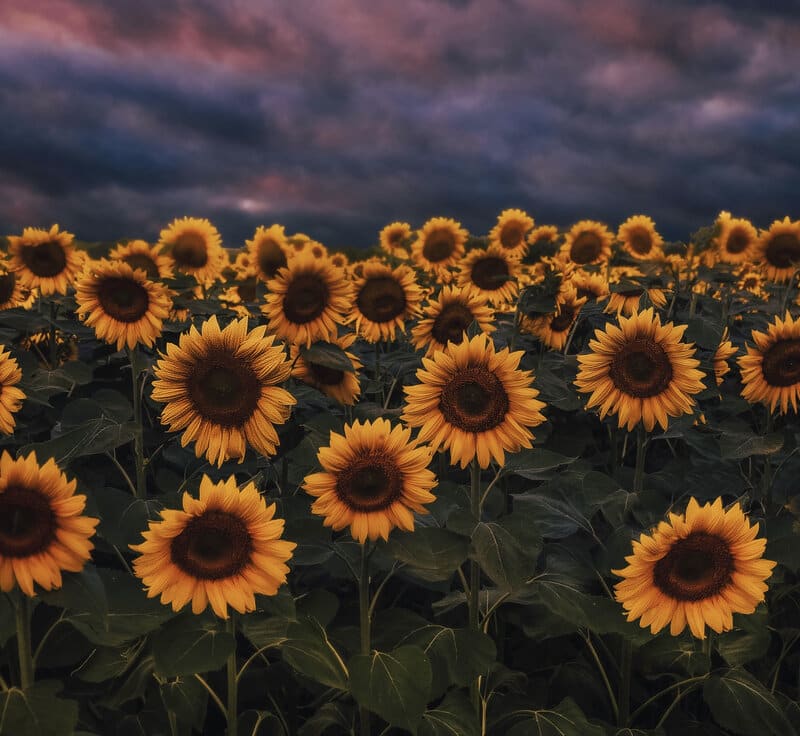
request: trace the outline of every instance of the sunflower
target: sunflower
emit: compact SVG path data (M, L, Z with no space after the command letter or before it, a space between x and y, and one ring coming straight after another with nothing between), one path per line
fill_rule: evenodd
M383 228L379 234L379 240L381 248L390 255L404 260L408 259L409 253L403 244L412 236L412 229L409 223L403 222L393 222Z
M545 420L540 411L545 404L537 399L539 392L531 386L532 372L518 369L523 352L510 352L507 347L496 353L493 341L484 333L457 344L449 343L432 357L422 359L424 368L416 371L420 384L405 388L407 403L402 418L410 427L420 427L419 441L432 443L434 451L442 448L450 450L451 464L459 463L463 469L476 457L481 468L487 468L492 458L502 467L505 458L504 451L518 452L523 447L530 448L533 435L528 428L539 425Z
M294 249L294 254L296 255L300 253L309 253L313 258L320 259L328 259L328 252L326 247L321 243L315 240L306 237L302 240L296 240L292 242Z
M359 379L357 371L363 366L356 356L347 351L356 339L356 333L351 333L332 339L331 342L343 350L350 361L354 370L350 371L333 368L315 362L303 354L298 346L292 345L290 349L290 356L293 366L291 375L298 380L314 387L324 394L344 405L354 405L358 399L361 391Z
M108 256L111 261L122 261L126 263L133 269L140 269L145 271L147 277L150 281L169 279L173 278L173 271L170 259L162 253L160 247L150 246L145 240L133 240L125 244L119 244L111 250Z
M603 273L594 273L588 272L582 269L577 269L573 274L569 282L575 289L578 297L585 297L591 301L600 301L608 297L610 292L608 282Z
M457 222L451 218L436 217L428 220L421 229L417 231L417 237L412 246L411 256L417 266L434 275L439 279L446 282L452 279L447 267L455 266L463 256L465 251L464 245L469 233Z
M533 229L529 234L527 238L528 245L533 247L537 246L541 246L545 244L553 243L557 240L559 233L558 227L553 225L543 225Z
M316 498L311 509L313 513L324 517L324 524L338 531L349 526L352 537L361 543L380 538L387 540L392 529L397 527L406 531L414 531L414 513L427 514L424 504L432 503L436 498L430 491L437 485L436 477L427 467L431 460L431 448L412 442L409 429L398 426L392 427L389 421L380 419L345 426L343 435L331 432L329 446L320 448L317 458L324 471L307 475L304 481L304 490Z
M548 314L533 318L523 316L521 324L521 330L535 336L546 346L552 350L560 351L564 349L570 331L577 319L581 308L587 301L587 297L578 297L576 290L572 285L568 284L559 293L556 304L557 308L554 313Z
M722 211L717 219L716 224L720 232L714 240L715 251L718 258L722 262L739 264L751 261L754 256L755 247L758 241L758 235L756 230L749 220L740 218L732 218L729 212Z
M790 402L793 412L797 413L797 399L800 394L800 319L794 320L787 310L783 320L776 316L769 325L766 333L753 330L751 335L756 347L747 347L747 354L738 358L743 386L742 395L749 403L761 402L769 406L772 413L780 403L780 414L787 413Z
M588 220L578 222L572 226L566 235L564 243L561 248L561 253L568 257L576 265L580 266L607 262L611 255L611 244L614 238L605 225L599 222Z
M291 366L281 346L274 345L274 336L266 336L266 326L260 326L248 332L248 319L235 320L222 330L213 315L198 331L194 326L180 337L179 344L170 344L156 365L152 396L155 401L166 403L160 420L172 431L183 431L181 442L183 447L194 440L196 457L204 456L218 466L231 457L243 461L247 442L259 453L268 457L274 454L279 441L274 425L286 423L296 399L278 385L289 377Z
M639 619L641 628L650 627L651 633L656 634L669 624L671 636L679 636L688 624L693 637L704 639L706 626L718 633L733 629L733 613L752 614L768 589L765 582L776 563L762 558L767 539L755 539L760 525L751 525L738 503L724 510L721 497L700 507L695 498L691 498L684 514L669 513L669 521L663 521L649 534L643 534L633 544L633 554L626 557L627 567L611 571L624 579L615 585L616 599L626 611L628 621Z
M653 260L662 256L663 239L655 229L655 224L651 218L643 215L629 217L619 228L617 238L622 244L624 249L629 255L638 260Z
M348 322L354 322L356 332L370 343L395 340L397 330L404 331L404 321L416 314L423 295L416 282L414 270L406 265L400 265L393 269L376 258L365 262L360 275L353 280L353 306Z
M666 430L669 416L675 417L692 412L695 403L693 396L704 389L693 345L680 342L687 325L676 326L670 322L662 326L658 315L649 308L640 313L635 313L629 318L619 317L619 326L610 324L603 330L597 329L593 340L589 342L590 353L578 356L579 368L575 384L582 393L591 393L586 408L599 406L601 420L608 414L618 414L618 426L631 431L641 420L649 433L657 423Z
M227 262L227 255L221 246L221 237L216 228L206 219L184 217L173 221L167 228L162 230L157 247L169 255L173 267L180 272L193 276L200 283L206 285L220 278L223 269Z
M68 481L51 457L40 467L33 452L25 458L14 459L4 450L0 459L0 591L10 593L16 583L27 597L35 597L34 583L49 591L62 586L62 571L80 572L89 558L94 545L90 540L100 519L80 515L85 510L86 496L75 494L76 480Z
M800 221L791 221L787 216L783 221L775 220L768 230L763 230L754 249L755 258L763 263L762 268L766 278L778 282L784 282L790 279L800 262Z
M13 434L15 425L16 424L14 414L19 411L26 396L24 392L16 387L22 379L22 372L16 360L0 345L0 434Z
M294 253L286 237L284 226L275 224L268 228L261 226L257 228L251 240L246 240L247 251L250 266L255 270L255 275L265 282L275 278L279 270L287 266L288 260Z
M82 269L84 257L73 245L74 235L65 231L59 231L59 227L56 223L49 231L32 227L24 228L22 236L9 236L9 255L8 270L16 272L18 280L23 287L31 290L38 289L43 296L55 294L66 294L68 289L74 282Z
M51 336L49 329L32 333L19 340L19 344L22 349L32 352L36 357L39 364L47 370L52 370L53 367L50 362L49 349ZM59 331L56 334L56 365L60 366L70 361L79 360L78 337Z
M639 310L642 296L646 293L649 301L654 307L659 309L664 307L667 302L666 293L663 289L657 288L647 288L643 286L633 286L631 288L620 291L609 292L609 300L604 310L605 313L620 315L630 316L635 312Z
M495 329L493 311L487 306L486 298L477 292L456 287L444 286L436 299L430 299L423 312L423 317L412 330L411 340L416 349L427 348L427 356L439 350L443 350L448 343L460 344L471 324L475 322L482 333L492 333Z
M506 209L498 217L498 221L489 234L489 246L495 246L503 251L508 257L520 259L525 256L528 250L528 244L526 240L526 234L534 227L534 220L523 211L518 209Z
M518 285L516 279L521 269L518 260L495 245L491 245L486 249L473 249L459 262L458 285L480 294L493 303L512 302L518 293Z
M114 262L102 260L87 268L76 285L77 314L83 317L86 324L94 329L98 338L116 346L119 351L126 346L132 350L139 342L151 347L161 333L163 321L168 318L172 303L169 291L164 285L148 280L144 271L140 269L133 270L129 264L123 261Z
M346 254L340 252L336 252L329 255L331 264L335 267L346 271L349 265L349 260Z
M276 278L268 282L269 293L261 310L269 319L268 329L289 342L310 346L313 341L331 339L337 335L337 325L346 323L343 315L351 309L351 285L345 280L343 271L332 266L327 258L318 259L309 251L303 251L292 258L287 267L280 269Z
M727 360L738 352L738 348L735 347L728 338L729 328L725 327L720 343L713 357L713 366L716 384L719 387L722 383L726 374L731 370Z
M0 310L4 310L19 307L24 307L29 299L31 292L25 289L19 279L16 273L12 271L6 271L4 266L0 264Z
M215 483L206 475L202 475L199 500L184 491L181 509L167 509L160 512L161 520L149 522L148 530L143 532L144 542L129 547L140 554L133 562L134 572L143 582L149 598L160 596L161 604L170 604L176 613L190 602L193 614L201 614L209 605L218 617L228 619L228 606L242 614L256 610L254 595L275 595L279 587L285 583L289 569L285 563L291 558L296 543L281 539L285 523L283 519L274 519L276 503L268 506L251 481L239 490L234 476Z

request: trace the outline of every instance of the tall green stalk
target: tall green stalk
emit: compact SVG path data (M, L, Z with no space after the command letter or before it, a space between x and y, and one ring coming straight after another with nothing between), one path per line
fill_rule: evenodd
M20 676L20 684L23 689L29 688L34 683L34 668L31 644L31 614L30 599L20 591L15 601L16 629Z
M371 655L371 636L369 570L369 557L368 542L364 541L361 545L361 560L358 584L359 590L360 636L360 647L362 655L367 656ZM360 736L370 736L370 712L363 706L359 706Z
M49 337L48 341L49 345L49 361L51 370L55 370L58 366L57 322L58 304L51 298L50 305L50 314Z
M136 469L136 498L145 499L147 494L146 489L146 479L144 453L143 428L141 398L139 383L139 377L137 372L136 349L128 349L128 354L132 379L132 397L134 420L136 424L134 439L134 449Z
M470 563L469 601L469 627L476 631L481 631L479 611L480 602L481 572L479 563L473 559ZM471 513L475 521L479 523L481 516L481 487L480 483L481 471L477 458L473 458L470 467L470 503ZM473 704L477 713L479 713L480 700L479 677L471 684L471 695Z
M237 736L238 728L238 692L236 647L234 643L234 651L229 655L227 662L227 707L226 711L227 725L227 736ZM234 637L234 642L236 638L236 624L235 613L231 611L230 616L226 623L226 631Z

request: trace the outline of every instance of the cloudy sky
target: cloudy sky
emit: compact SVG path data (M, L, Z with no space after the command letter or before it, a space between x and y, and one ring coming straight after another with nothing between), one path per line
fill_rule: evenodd
M477 234L488 232L502 208L522 207L542 225L595 217L615 226L630 214L649 213L667 238L682 238L726 208L765 227L777 216L800 216L800 8L797 0L706 2L699 0L307 0L299 2L255 0L2 0L0 27L0 233L58 222L84 239L157 238L159 230L175 216L207 216L219 227L226 245L237 247L260 224L280 223L334 246L373 244L380 226L399 218L418 226L430 216L452 216Z

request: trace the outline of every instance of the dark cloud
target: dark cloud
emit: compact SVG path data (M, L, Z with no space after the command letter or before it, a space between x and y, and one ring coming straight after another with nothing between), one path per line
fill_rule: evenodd
M400 218L418 225L433 215L453 216L475 232L486 232L505 207L525 208L539 221L563 224L591 216L615 224L634 212L651 214L668 237L683 237L727 208L764 226L787 213L798 217L795 192L800 191L800 79L800 28L795 3L709 2L665 4L652 0L538 0L487 4L457 0L361 3L351 0L310 0L300 6L248 0L229 5L212 1L108 0L12 0L0 24L0 108L6 112L0 134L0 220L8 231L56 220L86 239L158 235L159 229L178 215L209 216L233 246L251 235L257 224L279 222L334 245L370 245L385 222Z

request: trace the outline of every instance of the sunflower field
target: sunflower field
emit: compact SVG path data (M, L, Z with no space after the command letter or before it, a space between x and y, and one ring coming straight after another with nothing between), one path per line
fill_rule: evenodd
M436 216L418 228L391 222L371 250L338 252L279 225L260 227L241 249L223 248L219 233L207 219L178 218L161 231L159 242L84 243L56 225L3 238L0 266L0 732L4 736L298 735L539 736L800 735L800 422L800 221L778 220L763 230L727 212L683 242L664 242L650 217L633 215L616 230L587 219L561 230L511 208L486 235L469 234L456 220Z

